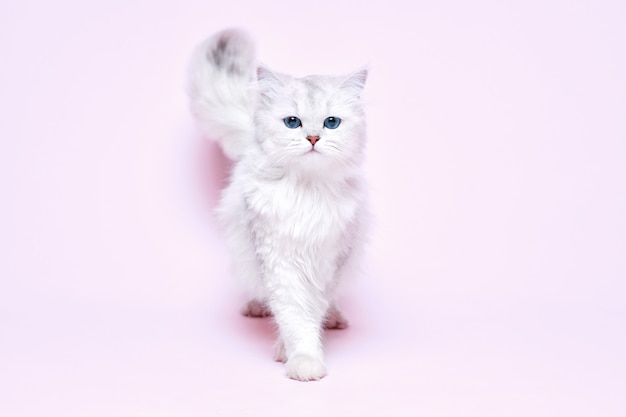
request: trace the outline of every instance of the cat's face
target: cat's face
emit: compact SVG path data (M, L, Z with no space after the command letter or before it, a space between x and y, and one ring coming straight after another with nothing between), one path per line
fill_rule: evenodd
M358 165L362 157L365 144L365 120L360 95L364 86L367 74L364 70L347 77L313 76L297 78L274 73L264 68L259 68L258 83L260 98L255 121L258 140L268 163L278 167L303 172L326 172Z

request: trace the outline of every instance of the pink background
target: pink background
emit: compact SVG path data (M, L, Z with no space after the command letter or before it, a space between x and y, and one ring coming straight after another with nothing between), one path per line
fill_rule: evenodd
M431 2L315 0L300 4L294 1L26 1L4 0L0 6L0 185L0 416L403 416L625 416L626 404L626 3L622 1L447 1ZM215 30L234 25L246 28L258 39L260 59L276 69L295 74L348 72L366 63L372 71L367 90L369 137L367 169L376 219L364 275L350 283L343 304L353 327L326 333L328 376L318 383L298 383L285 378L282 365L271 361L273 339L271 323L238 316L240 301L221 234L211 214L224 179L225 164L216 148L200 139L188 113L184 88L185 66L193 46Z

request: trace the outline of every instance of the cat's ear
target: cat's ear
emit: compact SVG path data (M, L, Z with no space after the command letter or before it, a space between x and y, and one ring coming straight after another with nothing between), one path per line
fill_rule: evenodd
M283 84L283 79L282 75L278 73L263 65L259 65L257 68L257 79L260 84L267 85L274 85L274 86Z
M260 95L264 101L269 102L274 95L275 92L279 86L283 85L284 82L281 74L275 72L263 65L259 65L257 68L257 83Z
M359 97L361 94L365 86L367 80L368 72L367 68L363 68L356 71L351 74L342 82L341 87L350 90L355 96Z

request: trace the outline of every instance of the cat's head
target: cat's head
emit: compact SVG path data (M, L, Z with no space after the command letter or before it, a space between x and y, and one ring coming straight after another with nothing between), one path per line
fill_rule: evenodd
M267 163L278 168L306 174L334 173L340 170L351 169L359 165L363 155L366 137L364 112L361 97L367 76L367 70L360 70L348 76L310 76L298 78L276 73L264 67L258 67L258 85L259 101L255 119L257 138Z

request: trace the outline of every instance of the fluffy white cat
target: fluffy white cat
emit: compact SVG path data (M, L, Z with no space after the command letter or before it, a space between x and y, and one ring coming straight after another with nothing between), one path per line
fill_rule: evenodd
M367 78L366 69L347 76L310 76L298 78L274 72L256 62L253 41L243 32L231 29L217 33L198 46L192 58L189 73L189 93L192 111L200 127L207 136L218 140L226 155L235 161L228 187L224 190L218 211L224 225L238 273L246 281L251 299L242 309L243 314L251 316L273 315L279 332L275 359L285 363L288 377L302 381L317 380L326 374L322 345L323 328L346 328L347 322L335 304L337 288L342 276L358 265L363 244L366 208L365 190L361 169L366 139L364 111L360 97Z

